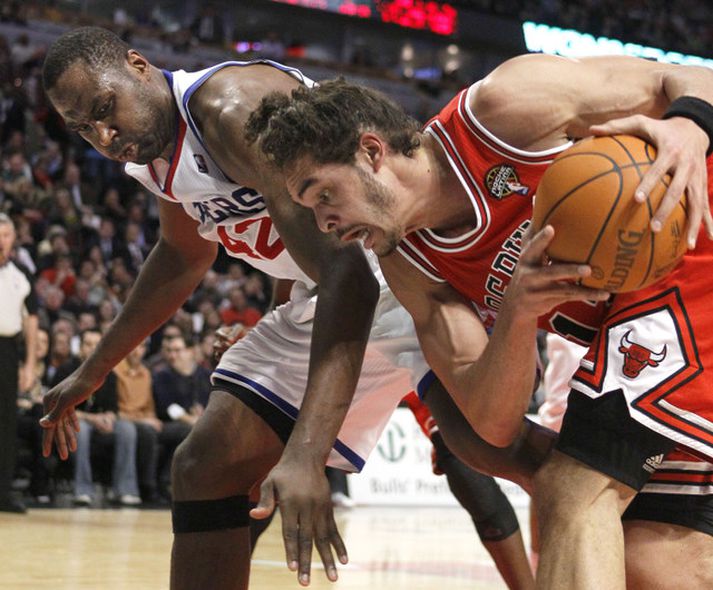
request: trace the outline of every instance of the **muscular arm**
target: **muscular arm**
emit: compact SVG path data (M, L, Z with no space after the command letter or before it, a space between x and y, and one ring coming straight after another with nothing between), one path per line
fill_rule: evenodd
M197 93L191 107L201 124L204 137L212 156L224 171L235 181L260 191L265 198L271 217L288 251L305 273L318 283L319 291L312 342L307 390L300 414L288 444L287 453L293 452L303 459L310 458L323 466L352 399L358 377L378 295L378 287L362 251L356 245L343 245L332 235L323 234L317 227L311 212L293 203L286 190L283 178L271 166L255 146L248 146L244 140L244 126L251 112L268 92L277 91L289 92L298 85L297 81L283 72L267 66L252 66L248 68L228 68L217 74Z
M413 317L422 350L428 362L475 431L488 442L496 446L508 446L516 436L529 402L535 371L535 333L518 332L517 328L494 342L490 341L483 325L468 301L447 284L432 281L411 265L399 253L381 259L381 266L392 290ZM508 360L513 353L526 362L512 363Z
M580 138L589 134L590 127L613 119L637 114L659 119L673 100L682 96L695 96L713 103L713 71L707 68L688 66L678 66L629 57L610 56L575 59L542 55L526 55L509 60L497 68L483 80L472 98L471 106L484 126L499 138L516 148L533 151L549 149L572 138ZM522 91L523 82L527 87L527 92Z

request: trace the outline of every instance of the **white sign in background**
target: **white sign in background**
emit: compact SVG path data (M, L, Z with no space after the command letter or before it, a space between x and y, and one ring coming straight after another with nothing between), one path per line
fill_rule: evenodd
M350 475L348 479L350 494L353 500L360 505L425 506L458 506L457 501L450 492L445 475L437 476L433 474L431 464L431 442L422 432L410 410L406 408L398 408L394 413L361 473ZM506 480L497 479L499 484L515 508L526 508L529 504L529 496L517 485Z

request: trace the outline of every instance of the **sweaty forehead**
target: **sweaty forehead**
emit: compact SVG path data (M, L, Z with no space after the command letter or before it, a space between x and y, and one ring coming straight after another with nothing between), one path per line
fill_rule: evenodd
M85 115L91 105L93 99L103 90L109 90L112 86L112 80L117 75L106 71L98 74L85 60L76 60L63 73L49 92L48 95L54 106L63 117L73 119Z

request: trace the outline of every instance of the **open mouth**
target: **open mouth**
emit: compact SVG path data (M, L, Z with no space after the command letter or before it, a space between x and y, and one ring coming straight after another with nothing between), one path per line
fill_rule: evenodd
M364 226L357 226L352 229L344 232L339 232L340 240L345 242L348 241L357 240L361 241L365 248L370 249L372 248L374 242L373 231L372 229Z

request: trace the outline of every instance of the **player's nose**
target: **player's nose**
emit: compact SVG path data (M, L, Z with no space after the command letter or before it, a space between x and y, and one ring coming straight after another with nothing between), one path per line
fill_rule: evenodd
M103 147L109 147L112 143L117 134L117 130L106 124L102 122L97 122L95 126L96 132L98 139L99 144Z
M336 231L338 225L338 221L337 217L333 214L327 214L319 209L315 209L315 215L319 229L325 233Z

